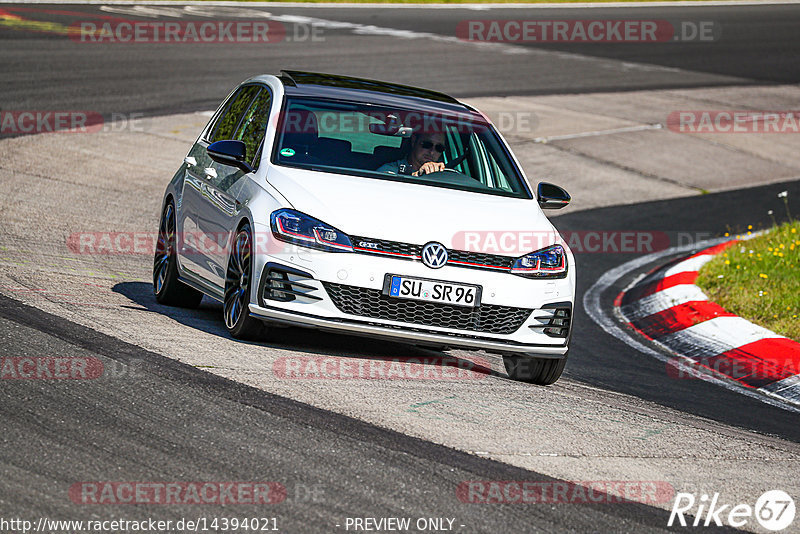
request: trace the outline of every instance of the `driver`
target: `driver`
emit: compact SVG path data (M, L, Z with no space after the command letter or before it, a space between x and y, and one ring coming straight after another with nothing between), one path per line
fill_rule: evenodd
M445 164L440 161L445 149L445 137L443 133L436 132L434 133L419 133L412 135L410 151L406 158L386 163L377 169L378 172L386 172L396 174L410 174L415 177L445 170Z

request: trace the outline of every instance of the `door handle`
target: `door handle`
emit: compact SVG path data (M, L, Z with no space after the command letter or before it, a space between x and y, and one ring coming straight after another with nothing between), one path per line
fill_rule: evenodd
M218 175L217 176L217 172L213 167L209 167L204 169L204 173L206 177L213 179L216 179Z
M196 158L195 158L191 156L188 156L184 158L184 163L192 167L196 166L197 164Z

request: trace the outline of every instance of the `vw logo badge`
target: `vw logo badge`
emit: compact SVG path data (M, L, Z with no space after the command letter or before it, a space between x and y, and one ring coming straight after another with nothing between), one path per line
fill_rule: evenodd
M422 252L422 263L431 268L436 269L443 267L448 262L448 253L446 249L442 244L435 242L430 242L423 247Z

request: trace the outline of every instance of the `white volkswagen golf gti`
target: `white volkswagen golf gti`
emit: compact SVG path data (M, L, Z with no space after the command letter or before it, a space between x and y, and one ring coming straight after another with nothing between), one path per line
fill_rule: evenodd
M507 144L488 119L475 109L441 93L394 84L326 74L283 71L280 76L262 75L243 82L221 103L165 190L154 266L154 294L159 303L188 307L198 306L204 294L223 303L224 323L233 338L257 338L272 325L293 325L396 340L430 347L481 350L502 354L509 377L539 384L551 384L561 376L567 356L575 291L575 263L571 252L541 210L565 207L571 197L558 186L540 182L534 195Z

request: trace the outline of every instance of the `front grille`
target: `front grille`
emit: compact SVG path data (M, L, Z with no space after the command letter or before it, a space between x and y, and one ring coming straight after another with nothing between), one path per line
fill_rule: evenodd
M420 258L422 246L386 240L362 237L354 236L350 236L351 240L357 252L362 253L383 254L408 256L408 259L416 259ZM371 246L366 247L361 244L369 243Z
M497 334L511 334L518 330L533 311L529 309L484 304L477 308L471 308L413 300L392 298L383 295L382 291L352 286L323 282L323 286L328 293L337 309L344 313L364 317L430 326Z
M474 267L493 268L506 270L510 270L515 262L515 258L505 256L488 254L449 250L448 264L454 263L459 264L466 264L465 267Z
M390 256L410 260L420 260L423 245L417 245L400 242L356 236L350 236L356 253ZM510 270L516 258L499 255L452 250L448 249L448 260L447 265L471 268L494 270Z

